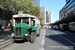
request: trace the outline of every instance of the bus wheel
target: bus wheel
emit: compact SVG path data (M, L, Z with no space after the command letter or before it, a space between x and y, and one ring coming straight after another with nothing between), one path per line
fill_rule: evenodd
M35 32L31 32L30 41L32 43L34 43L35 37L34 33L35 35Z
M39 32L37 36L38 36L39 38L40 34Z
M39 30L39 33L37 34L38 38L40 35L41 30L40 32Z

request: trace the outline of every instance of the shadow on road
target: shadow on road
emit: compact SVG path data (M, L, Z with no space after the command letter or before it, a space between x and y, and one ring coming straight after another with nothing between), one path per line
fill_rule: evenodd
M75 43L75 40L74 40L75 39L75 32L72 31L72 32L69 32L69 31L61 31L61 30L51 29L55 31L64 37L72 41L73 42ZM64 33L64 34L61 34L61 33ZM60 33L60 32L62 32Z
M74 33L66 32L66 31L55 30L55 29L47 29L46 33L49 32L50 34L45 36L46 38L48 38L48 39L52 39L53 41L56 41L56 42L60 43L66 46L72 46L73 45L75 50L75 45L72 44L70 43L71 44L67 43L69 41L63 40L63 38L60 37L59 35L60 35L70 40L71 41L75 43L75 40L74 39L75 39L75 34ZM60 34L59 35L54 33L53 31L55 31ZM52 30L54 30L52 31ZM62 33L62 34L61 34Z

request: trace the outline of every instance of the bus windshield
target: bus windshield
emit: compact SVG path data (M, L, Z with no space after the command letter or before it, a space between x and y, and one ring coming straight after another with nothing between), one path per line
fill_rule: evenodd
M29 18L22 18L22 23L25 23L29 25Z
M15 18L15 25L18 25L16 24L21 23L21 18Z

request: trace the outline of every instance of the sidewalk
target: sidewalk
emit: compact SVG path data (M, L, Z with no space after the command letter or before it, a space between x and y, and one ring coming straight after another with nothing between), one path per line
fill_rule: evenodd
M10 33L9 29L5 29L3 33L2 34L0 29L0 42L6 41L7 40L11 38L11 31Z

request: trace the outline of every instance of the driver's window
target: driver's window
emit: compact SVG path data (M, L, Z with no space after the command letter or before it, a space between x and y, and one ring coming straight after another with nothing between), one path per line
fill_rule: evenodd
M25 23L29 25L29 18L22 18L22 23Z

